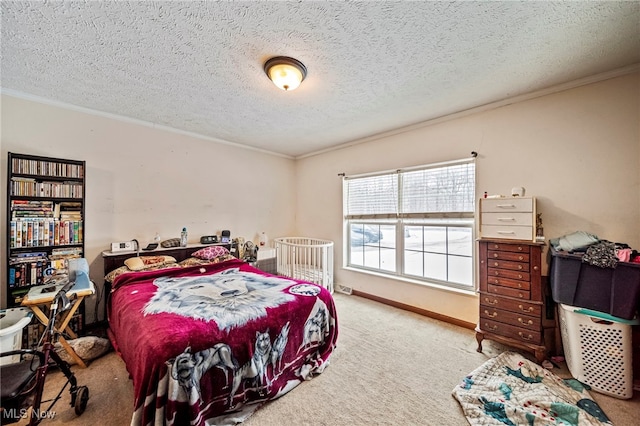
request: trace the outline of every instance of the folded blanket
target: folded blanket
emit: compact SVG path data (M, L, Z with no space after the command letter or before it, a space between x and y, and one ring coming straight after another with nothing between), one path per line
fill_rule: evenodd
M554 249L568 251L580 250L600 241L598 237L583 231L578 231L555 239L550 239L550 244Z

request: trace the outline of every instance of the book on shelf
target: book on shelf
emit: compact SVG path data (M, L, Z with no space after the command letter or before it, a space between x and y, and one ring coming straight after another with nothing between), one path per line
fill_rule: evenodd
M35 219L50 218L54 218L54 210L53 201L16 200L11 200L11 219L14 220L34 218Z

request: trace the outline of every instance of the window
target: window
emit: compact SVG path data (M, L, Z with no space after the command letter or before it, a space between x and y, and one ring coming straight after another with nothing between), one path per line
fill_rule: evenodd
M472 289L474 285L473 236L475 204L475 162L471 160L460 161L369 175L345 177L343 183L347 263L348 267L464 289Z

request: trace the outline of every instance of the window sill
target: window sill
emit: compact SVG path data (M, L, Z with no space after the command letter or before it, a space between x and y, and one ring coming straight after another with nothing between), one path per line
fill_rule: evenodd
M417 280L405 277L364 270L358 268L348 267L343 267L343 270L376 276L381 278L390 279L407 283L432 288L439 290L455 293L467 296L477 297L477 291L474 289L464 289L447 286L431 282Z

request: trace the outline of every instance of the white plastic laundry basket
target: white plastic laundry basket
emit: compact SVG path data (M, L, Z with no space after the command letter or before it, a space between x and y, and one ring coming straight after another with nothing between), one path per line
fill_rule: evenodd
M631 321L613 317L607 314L562 304L559 304L559 314L561 333L565 358L569 369L573 377L590 386L596 391L618 398L627 399L633 397L632 338Z
M33 314L29 309L23 308L13 308L0 311L0 352L5 352L22 349L22 334L23 330L31 321ZM0 357L0 365L11 364L21 361L19 355Z

